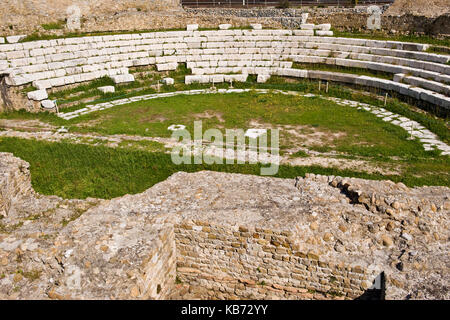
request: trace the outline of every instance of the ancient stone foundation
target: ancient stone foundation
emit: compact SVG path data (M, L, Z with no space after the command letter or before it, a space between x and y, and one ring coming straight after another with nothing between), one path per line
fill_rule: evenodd
M191 224L181 224L176 226L176 235L178 258L178 277L198 289L200 293L210 298L231 299L247 298L254 299L261 299L274 297L278 298L301 299L307 297L314 297L313 293L325 294L329 292L329 297L341 297L356 298L363 295L365 291L371 287L378 274L376 270L367 270L359 266L352 267L336 261L320 261L318 255L313 252L301 252L291 231L276 231L264 228L229 228L219 225L212 225L206 221L199 221Z
M92 199L80 200L66 200L52 196L43 196L32 192L27 163L7 153L0 153L0 172L2 209L7 204L7 216L1 220L0 249L0 299L177 299L181 298L220 299L252 298L257 299L343 299L366 298L408 299L447 299L449 279L448 266L448 219L450 208L449 189L444 187L424 187L412 189L392 182L309 175L296 181L292 180L212 172L178 173L142 193L109 200Z

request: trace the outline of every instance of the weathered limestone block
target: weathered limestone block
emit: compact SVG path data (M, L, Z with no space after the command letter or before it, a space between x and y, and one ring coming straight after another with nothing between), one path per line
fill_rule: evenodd
M38 90L30 92L28 92L27 97L28 95L28 99L38 101L44 100L48 98L48 95L46 90L44 89L40 90Z
M417 77L409 76L404 76L400 81L411 85L420 87L439 93L441 93L448 96L450 95L450 86L437 82ZM399 79L399 77L395 78L394 76L394 81L400 80Z
M178 63L176 62L170 62L172 63L167 63L157 64L156 66L158 71L172 71L177 69L178 65Z
M7 42L11 44L17 43L25 38L26 38L27 35L16 35L14 36L10 36L6 37Z
M209 82L215 83L219 83L224 82L224 75L222 74L213 74L209 76Z
M134 76L131 74L121 74L117 75L111 76L111 79L117 84L121 83L134 82L135 80Z
M300 27L303 30L314 30L315 26L314 24L301 24Z
M173 85L174 83L174 79L172 78L163 78L162 80L163 84L168 85Z
M367 28L370 30L374 30L381 29L381 16L382 12L380 7L375 5L374 5L367 7L367 11L370 16L367 19Z
M39 80L37 81L33 81L33 86L40 90L43 89L47 89L52 87L50 81L48 80Z
M183 296L179 285L175 286L175 274L188 287L186 291L196 298L311 299L355 298L364 295L370 287L380 288L386 285L386 298L447 298L445 271L448 255L443 245L448 233L449 189L444 187L409 188L399 183L307 174L305 178L283 179L204 171L195 173L178 173L140 194L102 201L65 226L61 226L56 238L51 240L34 261L31 242L20 247L22 262L33 261L33 266L46 266L40 279L33 280L33 288L27 285L18 287L19 298L106 299L163 299ZM0 294L12 291L12 274L1 281ZM1 239L0 247L13 253L14 240ZM9 259L10 270L17 271L16 259ZM396 259L401 259L406 272L398 271ZM13 236L19 237L32 227L27 225ZM386 278L384 284L380 281L382 271ZM17 185L1 181L0 188L6 185ZM39 247L46 243L43 237L39 241ZM425 260L428 268L419 267ZM1 157L0 168L6 162ZM198 208L209 208L199 213ZM54 211L48 218L58 214ZM389 240L383 244L383 237Z
M243 82L247 81L248 75L246 74L237 74L233 75L224 75L224 81L227 82L235 81L239 82Z
M77 5L74 5L70 6L66 9L67 19L66 27L69 31L73 31L81 29L81 10Z
M194 31L198 30L199 26L198 24L189 24L186 26L186 30L189 31Z
M54 109L56 106L53 100L44 100L42 101L41 102L41 106L45 109Z

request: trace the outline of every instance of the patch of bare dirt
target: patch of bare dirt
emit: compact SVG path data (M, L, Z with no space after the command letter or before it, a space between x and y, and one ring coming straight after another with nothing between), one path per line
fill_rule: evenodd
M217 118L219 122L224 123L225 121L223 118L223 114L219 112L208 110L204 111L204 112L191 115L196 119L206 119Z
M54 130L57 128L47 123L42 122L38 120L32 120L10 119L0 119L0 128L6 129L10 129L30 131L35 131L50 130Z
M398 175L402 172L398 169L390 168L383 168L367 161L359 160L344 159L323 157L317 156L311 156L313 157L299 158L285 158L280 162L283 164L287 164L295 166L318 166L328 168L338 168L342 170L345 169L362 172L373 173L377 173L385 175Z
M74 124L73 126L77 127L84 128L94 127L102 122L111 118L111 116L107 115L101 115L99 118L85 121L81 122L83 123Z
M323 131L313 127L309 126L298 126L294 129L289 129L285 131L291 136L290 142L292 142L296 145L299 145L299 143L303 146L317 146L330 145L334 140L339 139L346 136L346 132L333 132ZM292 139L293 136L296 139Z

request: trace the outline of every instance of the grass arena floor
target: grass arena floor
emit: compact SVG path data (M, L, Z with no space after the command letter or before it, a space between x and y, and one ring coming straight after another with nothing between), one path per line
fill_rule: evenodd
M0 151L11 152L31 164L32 182L35 189L44 194L54 194L67 198L83 198L90 197L109 198L142 191L178 171L212 170L250 174L259 174L260 165L178 165L172 164L168 147L158 140L170 138L171 132L167 128L173 124L183 124L192 133L194 120L202 120L204 130L211 128L224 129L280 128L280 154L283 158L277 177L290 178L303 175L307 172L374 179L388 179L411 186L422 185L441 185L450 186L450 157L441 155L438 151L426 151L418 139L411 140L407 131L400 127L384 121L369 112L339 105L332 101L316 97L294 96L271 92L264 94L251 91L246 93L183 95L131 103L87 114L67 121L48 113L33 114L21 111L2 114L0 120L16 123L38 122L37 128L44 127L54 130L63 125L72 133L90 136L83 141L62 140L55 142L0 136ZM301 93L311 93L363 102L378 106L417 122L438 136L447 145L450 141L447 119L438 118L390 97L386 106L380 98L374 95L337 85L330 85L328 92L318 91L318 83L299 80L285 79L274 77L266 84L256 84L255 79L251 77L246 83L234 83L235 88L264 88L297 91ZM90 84L52 93L53 97L61 101L62 111L79 109L92 102L119 99L124 96L134 96L156 92L154 85L161 75L135 70L139 75L135 84L118 86L115 94L100 94L95 87L108 84L108 79L101 79ZM181 83L186 70L180 70L168 74L177 80L173 87L160 87L161 92L179 90L206 88L211 85L197 85L187 86ZM122 140L113 147L91 136L113 137L121 134ZM136 137L151 138L155 140L136 139ZM227 88L228 83L216 86Z

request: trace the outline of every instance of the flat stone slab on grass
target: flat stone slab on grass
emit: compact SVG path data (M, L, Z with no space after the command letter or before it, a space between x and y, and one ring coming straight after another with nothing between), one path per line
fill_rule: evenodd
M111 78L116 84L121 83L134 82L135 80L134 76L131 74L119 74L121 75L117 75L111 76Z
M46 109L53 109L55 108L55 104L54 101L50 100L44 100L42 101L41 102L41 106Z
M231 28L232 25L230 24L220 24L219 27L220 30L226 30L230 28Z
M103 93L114 93L115 91L115 87L113 86L104 86L102 87L98 87L98 90L102 92Z
M162 79L163 84L168 85L173 85L174 83L174 79L169 77L165 78Z
M252 24L250 25L252 29L256 30L260 30L262 29L262 25L260 24Z
M175 131L184 130L186 127L183 125L174 125L176 124L169 126L167 129L171 131Z

